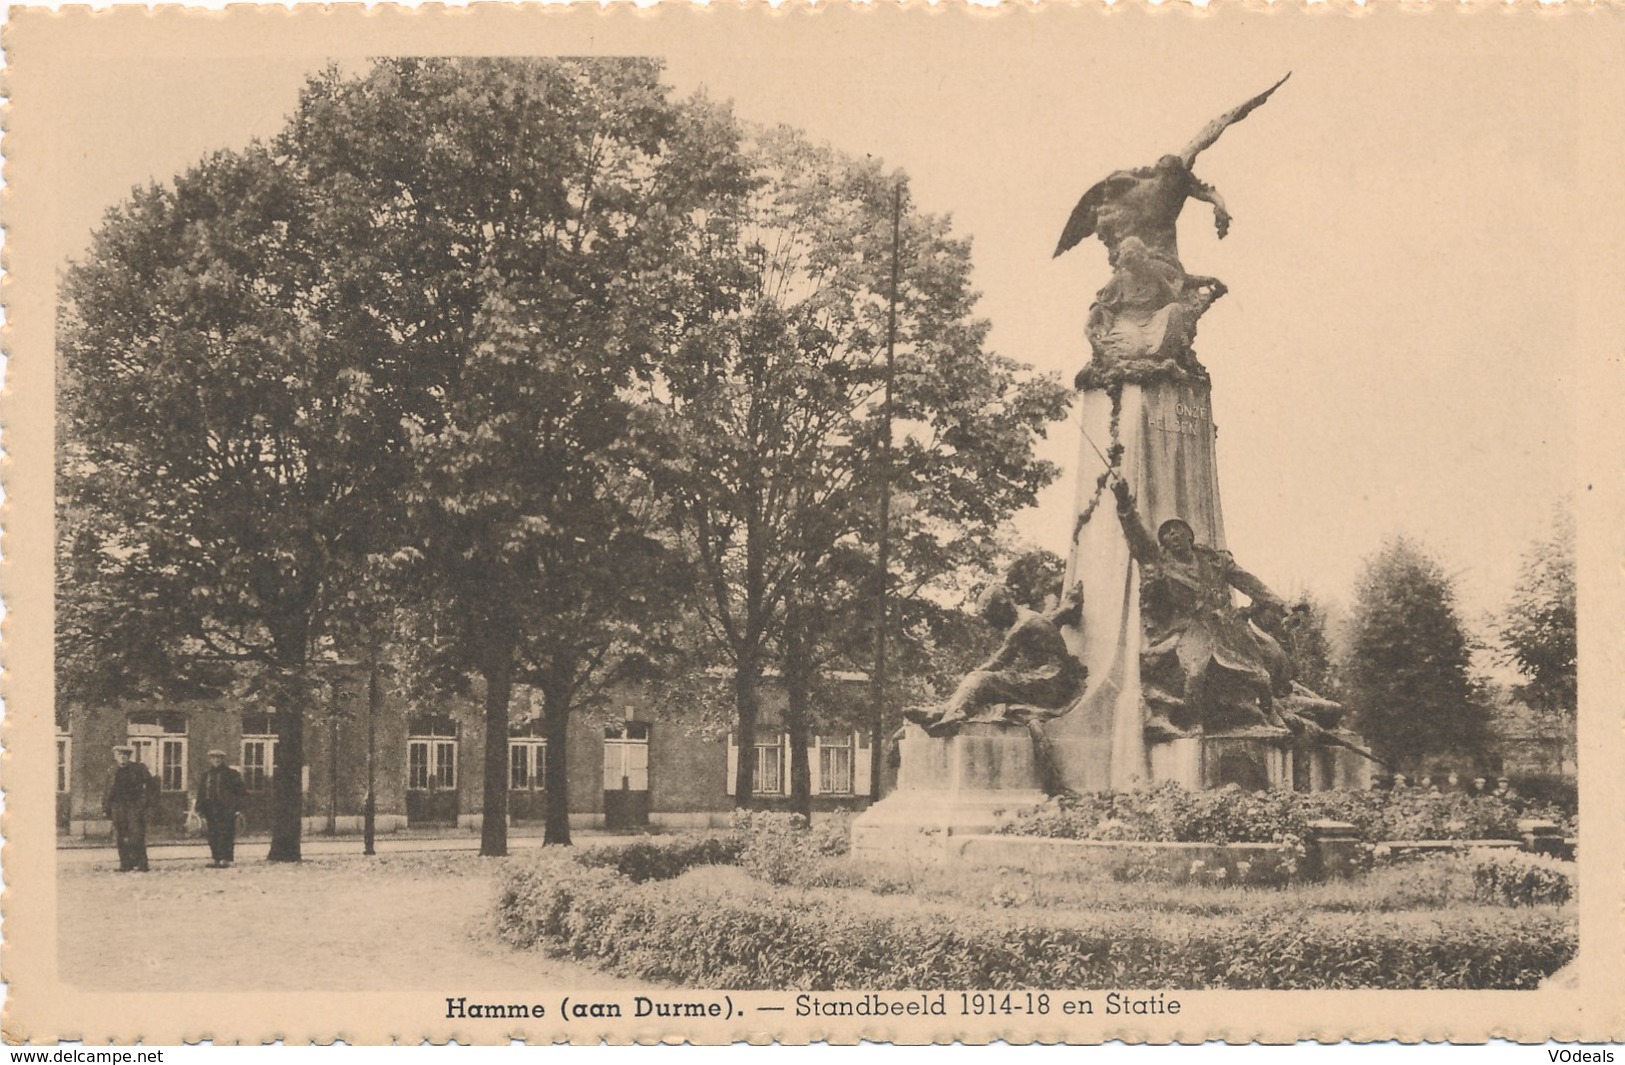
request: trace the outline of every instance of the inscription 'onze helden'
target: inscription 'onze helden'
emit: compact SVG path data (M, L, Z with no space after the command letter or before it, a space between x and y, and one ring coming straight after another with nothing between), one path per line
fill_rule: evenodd
M1174 405L1174 419L1169 419L1164 415L1160 417L1154 416L1148 422L1150 427L1161 431L1196 436L1206 435L1212 432L1210 408L1205 403L1189 403L1179 402Z

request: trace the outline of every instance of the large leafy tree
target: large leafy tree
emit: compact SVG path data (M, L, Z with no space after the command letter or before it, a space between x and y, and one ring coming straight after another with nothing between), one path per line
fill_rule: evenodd
M1565 503L1555 510L1551 536L1531 545L1525 555L1501 632L1510 660L1527 679L1520 692L1535 709L1572 715L1577 707L1577 632L1574 517L1571 505Z
M1470 672L1471 645L1456 608L1453 584L1438 562L1407 538L1392 539L1369 561L1358 585L1352 620L1349 655L1343 671L1345 695L1373 749L1394 764L1413 771L1427 755L1446 752L1475 754L1482 748L1487 712L1478 686Z
M673 559L646 470L664 460L658 423L642 415L650 361L709 306L694 252L708 205L738 187L730 123L704 102L672 103L652 61L381 61L356 78L333 69L311 80L287 129L271 146L215 157L164 187L140 191L105 224L90 257L68 279L62 319L64 426L62 457L64 693L219 687L203 668L249 670L278 708L279 764L273 858L298 858L303 719L318 682L311 655L338 640L365 651L369 626L348 601L370 560L390 559L389 579L432 611L443 676L470 670L483 676L486 707L485 854L505 849L507 699L516 675L548 695L551 841L568 841L564 721L590 681L642 660L643 628L627 619L672 603Z
M258 145L243 152L216 154L165 185L141 189L108 215L87 256L65 276L59 331L61 428L58 469L65 550L59 577L59 678L64 698L115 698L155 693L218 691L246 680L274 706L279 755L271 859L298 860L304 720L322 680L312 671L312 655L331 611L333 578L377 547L377 534L391 525L393 486L403 478L401 417L408 390L386 349L354 343L330 327L344 298L329 265L337 261L325 223L339 218L281 157Z
M506 853L508 703L515 682L530 683L543 697L549 781L546 842L569 843L566 736L571 711L645 663L663 612L680 601L681 563L653 486L670 450L647 386L654 362L710 310L709 258L700 254L709 214L742 186L730 121L703 101L674 102L659 81L660 65L652 60L402 60L381 61L359 79L332 72L309 88L289 143L312 179L371 205L367 234L376 253L358 261L346 280L371 322L431 372L438 405L408 420L413 468L405 492L419 590L437 609L435 642L451 675L472 671L483 680L486 755L481 853Z
M749 144L756 186L721 225L709 252L734 270L718 269L725 312L695 331L665 363L665 396L678 419L688 460L676 492L688 541L707 578L704 615L733 668L737 743L751 750L758 721L760 679L776 651L784 653L793 736L806 738L805 689L831 649L827 634L860 632L871 612L860 605L852 555L870 551L877 538L877 493L884 476L907 503L894 513L891 584L914 592L984 554L997 523L1028 502L1056 471L1031 453L1035 437L1066 409L1067 393L1056 381L1025 375L1021 366L986 350L987 323L974 317L968 242L951 236L948 220L909 209L901 217L892 465L880 470L893 247L893 212L898 179L872 160L853 160L783 127L756 131ZM736 801L747 805L753 792L753 759L741 758L735 784ZM805 752L792 756L792 788L805 791Z

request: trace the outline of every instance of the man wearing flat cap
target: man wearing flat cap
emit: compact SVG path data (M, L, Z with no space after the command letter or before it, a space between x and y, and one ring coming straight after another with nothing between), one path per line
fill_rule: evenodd
M133 758L134 750L129 744L113 747L116 765L103 805L104 811L112 823L119 856L119 872L148 871L148 859L146 847L147 824L158 788L156 780L146 766Z
M241 773L226 764L226 751L216 749L208 752L210 767L201 775L196 796L196 808L206 822L211 856L210 868L229 867L234 860L236 816L246 801L247 792Z

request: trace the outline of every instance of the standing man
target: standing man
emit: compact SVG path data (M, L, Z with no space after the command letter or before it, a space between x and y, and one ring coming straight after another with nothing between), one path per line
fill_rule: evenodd
M113 748L117 765L104 801L104 812L112 821L120 862L119 872L148 871L146 840L148 819L157 790L157 782L145 765L133 760L134 748L128 745L120 745Z
M201 777L196 797L197 809L206 821L211 855L210 868L229 867L234 860L236 816L246 800L246 788L240 772L226 764L226 752L216 749L208 752L210 767Z

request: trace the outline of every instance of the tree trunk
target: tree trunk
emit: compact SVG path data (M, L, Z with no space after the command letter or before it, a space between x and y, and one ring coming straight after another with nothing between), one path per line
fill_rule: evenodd
M495 624L487 637L482 672L485 683L485 718L483 790L480 855L486 857L502 857L507 855L508 769L508 751L510 735L509 706L513 683L515 639L511 629Z
M759 655L741 657L735 676L735 698L737 721L736 745L739 752L735 781L735 808L750 809L754 797L755 775L755 738L760 709L760 683L762 667Z
M790 782L791 810L806 817L810 823L812 816L810 777L810 733L807 700L804 692L799 700L793 689L788 700L787 723L790 745Z
M544 796L544 846L568 846L572 843L569 823L570 791L568 777L568 727L573 691L550 684L543 688L543 728L545 739L546 788Z
M283 668L280 687L275 696L274 718L277 743L273 781L273 825L268 860L275 862L297 862L301 860L303 798L305 701L309 697L304 683L308 629L305 624L296 621L273 631L273 641L278 659Z
M790 782L791 810L806 817L810 823L812 815L809 754L811 725L811 696L812 666L807 639L803 629L799 610L792 608L786 620L784 648L784 673L787 697L786 723L790 744Z
M273 783L273 826L268 860L275 862L297 862L301 860L302 812L302 780L304 764L303 737L304 712L303 700L290 693L282 693L282 705L277 707L274 716L277 742Z

